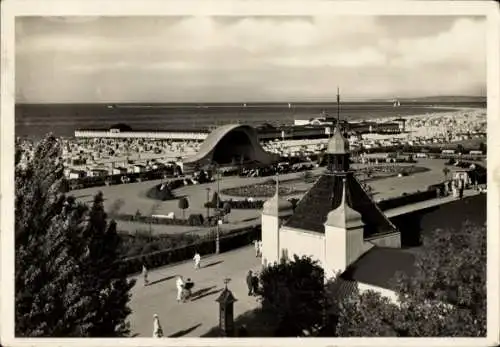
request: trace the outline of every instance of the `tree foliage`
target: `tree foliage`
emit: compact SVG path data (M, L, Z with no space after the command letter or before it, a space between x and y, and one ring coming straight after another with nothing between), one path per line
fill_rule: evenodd
M336 333L341 336L389 336L412 337L424 336L429 337L478 337L486 335L486 228L467 224L460 230L437 230L424 238L424 249L416 255L415 272L411 277L400 274L394 279L399 299L398 305L372 292L356 293L343 299L340 305Z
M15 242L16 255L15 264L15 336L34 337L91 337L124 336L129 332L125 320L130 311L127 305L129 298L129 289L133 286L119 265L117 251L120 239L116 233L115 222L107 223L102 203L102 194L97 195L90 210L84 205L75 202L75 198L64 196L64 179L59 140L49 135L37 145L28 160L21 161L22 155L16 155ZM23 150L19 148L17 152L22 154Z
M276 317L277 329L276 336L289 336L293 337L302 335L304 329L308 330L321 323L323 314L324 282L323 270L319 264L307 257L300 258L295 255L293 260L269 266L262 271L260 278L262 285L261 297L263 310L270 312Z

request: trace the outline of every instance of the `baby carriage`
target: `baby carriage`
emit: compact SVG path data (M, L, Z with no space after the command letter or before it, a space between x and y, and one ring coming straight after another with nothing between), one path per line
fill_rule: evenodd
M184 301L190 298L192 294L192 289L194 286L194 282L190 281L192 280L188 278L183 287L183 301Z

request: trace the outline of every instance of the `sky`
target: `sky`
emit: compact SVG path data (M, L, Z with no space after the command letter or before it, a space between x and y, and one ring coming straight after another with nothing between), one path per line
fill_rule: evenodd
M350 100L384 99L445 95L486 95L486 29L484 17L432 16L350 16L338 17L329 15L310 17L217 17L213 16L193 17L17 17L16 22L16 101L30 103L86 102L179 102L334 101L337 85L341 89L342 98Z

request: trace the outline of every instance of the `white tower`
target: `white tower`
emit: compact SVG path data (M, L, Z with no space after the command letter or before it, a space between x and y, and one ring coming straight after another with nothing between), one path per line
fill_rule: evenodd
M293 212L293 206L289 201L279 198L279 178L277 173L275 178L276 182L276 193L272 198L265 202L263 206L261 227L262 239L262 264L264 265L271 264L275 262L279 262L281 253L279 231L282 219L289 217Z
M342 199L340 205L329 213L324 224L325 230L325 276L329 278L338 272L344 272L348 266L354 262L363 254L364 250L363 244L364 244L363 230L364 225L361 214L348 205L346 201L346 179L343 180Z

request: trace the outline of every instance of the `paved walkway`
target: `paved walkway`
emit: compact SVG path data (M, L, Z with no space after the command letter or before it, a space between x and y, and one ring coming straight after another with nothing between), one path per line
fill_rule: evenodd
M436 206L445 204L459 199L458 197L454 197L451 195L449 196L436 198L406 205L384 211L384 214L389 218L408 213ZM476 190L470 189L464 191L464 198L475 196L481 193Z
M153 315L158 314L165 336L180 337L199 337L218 325L219 306L215 301L224 287L224 278L231 278L228 287L238 301L234 305L234 317L260 306L255 297L248 295L245 278L249 269L261 271L260 258L256 258L253 245L202 259L201 270L194 270L192 261L172 266L152 270L149 274L150 285L146 287L143 286L142 276L137 276L137 282L132 291L132 298L130 304L132 311L129 320L133 337L152 337ZM181 274L185 279L191 278L195 284L192 294L200 293L187 303L177 303L176 296L175 275Z

